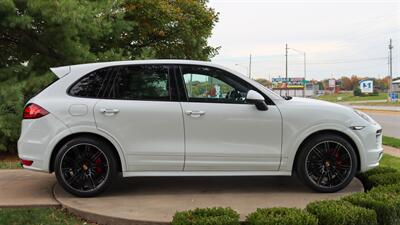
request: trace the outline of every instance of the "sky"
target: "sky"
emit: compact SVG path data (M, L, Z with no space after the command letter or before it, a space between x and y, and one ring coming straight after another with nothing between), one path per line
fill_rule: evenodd
M400 0L396 1L323 1L251 0L209 0L208 5L213 8L219 13L219 20L208 43L214 47L221 47L218 55L212 58L212 62L222 65L246 74L249 67L249 55L252 54L252 77L269 79L273 77L285 77L285 44L288 44L288 77L304 77L304 52L306 52L306 79L324 79L355 75L380 78L388 75L388 47L390 37L393 41L393 77L400 76Z

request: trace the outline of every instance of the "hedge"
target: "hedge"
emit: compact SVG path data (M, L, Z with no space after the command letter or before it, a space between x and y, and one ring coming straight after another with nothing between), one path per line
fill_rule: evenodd
M294 208L264 208L262 209L258 209L254 212L248 215L246 219L246 225L289 225L287 224L294 225L318 225L318 221L315 216L312 215L303 210L298 209Z
M217 225L215 224L222 225L239 225L240 223L239 218L239 214L230 208L223 208L219 207L217 208L201 208L203 209L198 208L193 210L178 212L174 215L171 225Z
M357 225L361 224L370 225L396 225L400 224L400 172L393 168L387 167L379 167L357 175L362 182L367 193L357 193L344 197L340 200L328 200L313 202L307 205L305 210L293 208L270 208L258 209L246 217L245 225L319 225ZM239 214L230 208L207 208L190 210L176 213L173 218L171 225L240 225Z
M373 175L368 178L369 180L370 185L373 187L375 187L383 185L388 185L399 184L400 182L400 172L394 172L392 173L386 173Z
M356 193L346 197L342 198L342 199L351 203L358 206L374 210L376 212L377 216L378 223L381 225L396 225L400 224L400 200L399 196L383 192L371 191L367 193Z
M372 210L356 206L346 201L338 200L325 200L321 201L313 202L307 205L306 210L310 213L316 216L318 220L320 225L359 225L363 224L367 225L377 225L377 217L376 213Z
M373 188L370 192L375 193L381 193L392 194L396 196L400 195L400 184L391 184L393 185L378 186Z
M362 183L364 187L365 190L367 191L374 187L375 186L379 185L379 184L375 177L374 180L375 178L374 182L371 182L370 178L375 176L378 175L393 173L397 172L397 170L393 168L389 167L379 167L375 168L366 172L358 174L357 177Z

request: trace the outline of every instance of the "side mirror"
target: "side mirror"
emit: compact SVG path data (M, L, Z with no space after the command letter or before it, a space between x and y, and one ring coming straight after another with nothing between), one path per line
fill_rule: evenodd
M262 111L266 111L268 108L267 104L265 102L265 98L259 93L253 90L249 90L246 97L246 101L250 103L255 105L257 109Z

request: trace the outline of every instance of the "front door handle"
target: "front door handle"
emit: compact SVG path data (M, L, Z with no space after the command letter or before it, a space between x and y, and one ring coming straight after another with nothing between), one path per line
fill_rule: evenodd
M111 116L117 114L119 111L119 109L108 109L102 108L104 109L100 109L100 112L104 114L104 115Z
M185 115L188 115L192 117L197 118L201 116L205 115L206 112L204 111L194 111L188 110L184 112L187 114Z

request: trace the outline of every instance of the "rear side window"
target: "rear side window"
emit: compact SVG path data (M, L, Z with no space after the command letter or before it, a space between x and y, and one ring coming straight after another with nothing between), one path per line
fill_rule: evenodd
M158 100L163 101L174 100L176 91L174 87L176 86L171 81L170 71L169 66L163 65L137 65L133 66L127 66L119 67L116 72L116 76L110 91L110 97L115 99L136 100Z
M100 69L92 72L88 74L79 80L70 88L69 93L70 95L80 97L111 99L134 100L158 100L163 101L176 100L177 92L175 82L172 75L170 75L171 68L166 65L133 65L131 66L119 66Z
M71 87L69 91L70 95L79 97L98 98L104 98L108 89L113 78L113 68L103 68L105 69L100 69L92 72L82 78Z

